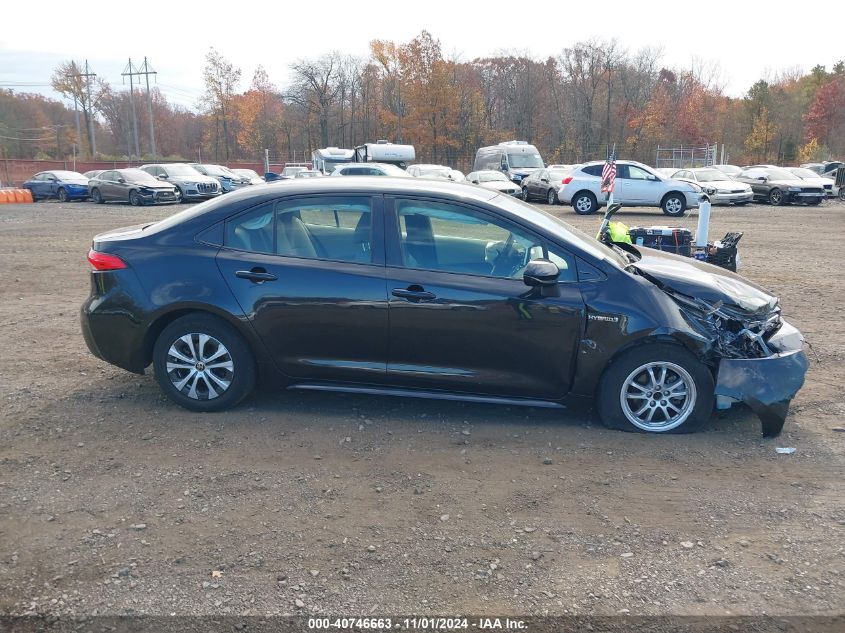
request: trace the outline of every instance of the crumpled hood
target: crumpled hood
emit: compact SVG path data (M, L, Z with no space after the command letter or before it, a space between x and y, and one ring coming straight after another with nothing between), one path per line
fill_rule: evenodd
M692 258L676 255L648 248L641 248L642 259L633 265L666 286L680 293L714 303L721 301L727 306L733 306L747 312L765 314L771 312L777 304L778 298L761 287L732 272L714 265L700 262Z

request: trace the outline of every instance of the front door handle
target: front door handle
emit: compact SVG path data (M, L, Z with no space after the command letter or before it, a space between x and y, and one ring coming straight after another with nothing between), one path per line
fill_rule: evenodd
M235 272L235 275L240 278L247 279L257 283L261 283L267 281L274 281L278 279L276 275L267 272L264 268L256 267L249 270L240 270Z
M412 286L406 289L400 288L392 289L392 295L396 297L403 298L413 301L428 301L436 298L435 294L424 290L421 286Z

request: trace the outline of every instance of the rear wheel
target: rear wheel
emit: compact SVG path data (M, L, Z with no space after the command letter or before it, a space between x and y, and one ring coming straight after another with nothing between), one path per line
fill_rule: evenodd
M547 204L550 205L555 205L557 202L557 197L556 192L554 189L550 188L547 193Z
M68 201L68 195L65 189L61 187L58 191L57 196L59 201L63 203Z
M841 201L845 201L845 185L843 185L839 190L838 196Z
M768 195L768 201L772 206L778 206L782 205L784 201L784 197L783 192L779 189L772 189Z
M522 192L521 197L523 201L529 201L529 195L527 187L522 187Z
M714 388L712 376L708 368L686 349L670 344L649 344L632 349L613 361L601 380L598 396L598 410L604 424L611 428L635 432L668 433L682 433L694 431L709 419L713 409Z
M686 210L686 198L681 194L675 193L671 193L666 195L661 203L661 207L664 213L672 217L679 217L684 215Z
M256 377L255 361L249 347L233 327L223 321L210 315L196 314L179 318L164 329L155 344L153 352L153 362L156 380L167 396L182 407L197 411L217 411L229 408L237 404L253 390Z
M572 200L572 205L576 213L580 215L588 215L594 213L598 207L596 196L592 192L586 191L582 191L575 195Z

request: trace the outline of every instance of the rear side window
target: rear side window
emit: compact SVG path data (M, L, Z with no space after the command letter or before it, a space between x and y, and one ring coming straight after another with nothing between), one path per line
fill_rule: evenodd
M594 176L600 177L602 173L603 165L599 164L595 164L597 165L592 165L586 166L581 169L582 172L589 175Z
M372 237L372 206L370 198L334 196L329 197L286 200L267 203L226 222L225 245L229 248L256 253L284 256L347 262L368 263L372 261L371 249Z

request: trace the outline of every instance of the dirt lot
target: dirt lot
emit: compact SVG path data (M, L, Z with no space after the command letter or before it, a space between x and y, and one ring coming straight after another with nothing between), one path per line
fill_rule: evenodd
M795 401L782 437L765 440L749 410L733 410L692 436L642 436L604 430L590 414L361 396L262 392L229 413L198 415L178 408L162 397L151 375L136 377L90 356L79 333L78 308L88 292L87 249L95 232L168 215L174 208L139 209L108 205L42 203L0 206L0 332L3 342L0 372L0 613L155 614L398 613L595 614L837 614L845 607L843 472L845 409L845 283L843 277L845 206L716 208L712 234L743 230L741 273L779 293L787 317L803 331L815 350L808 380ZM656 209L622 216L629 225L670 224ZM579 227L595 232L599 218L580 218L567 207L553 208ZM775 454L783 446L797 448L793 455ZM694 227L695 216L674 223Z

